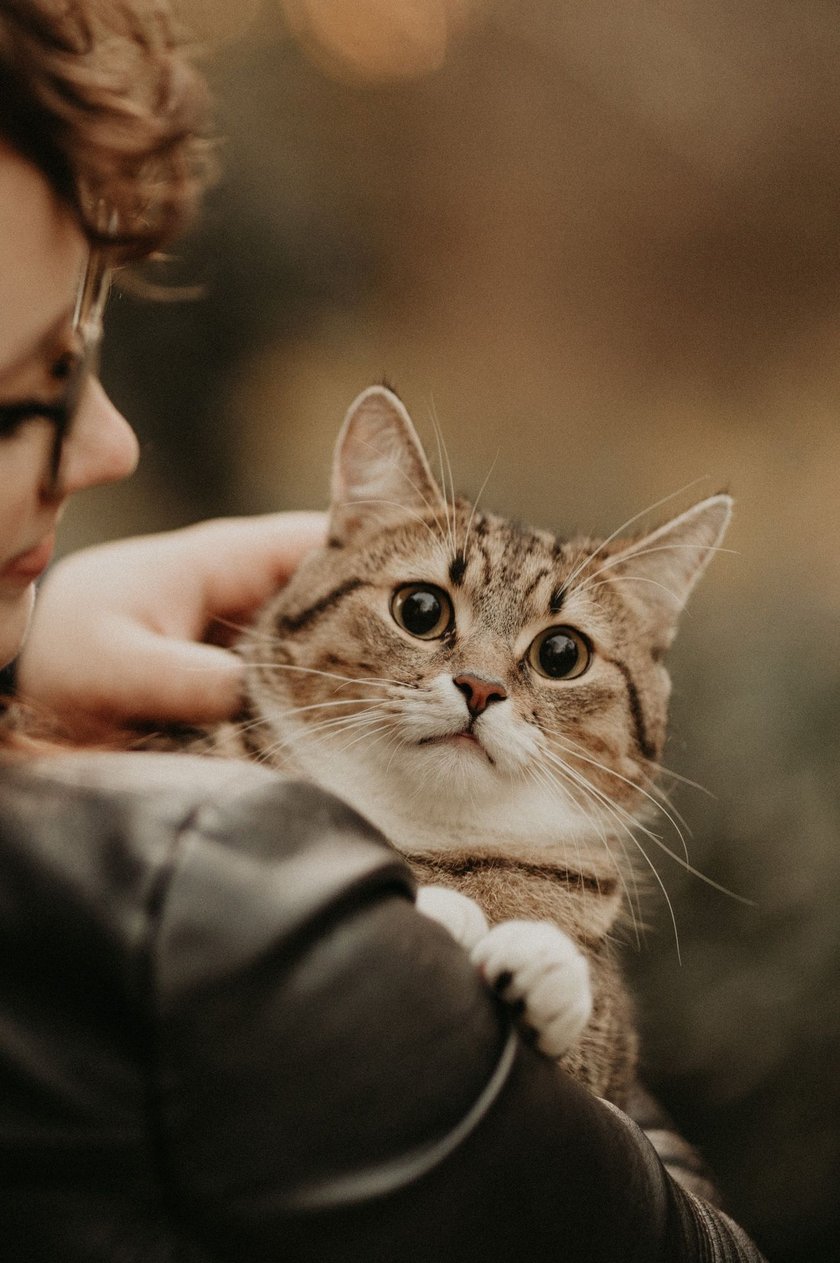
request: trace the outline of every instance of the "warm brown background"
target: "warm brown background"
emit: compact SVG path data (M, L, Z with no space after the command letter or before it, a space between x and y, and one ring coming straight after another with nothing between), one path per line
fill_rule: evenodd
M713 878L755 900L750 908L705 887L663 856L655 861L675 906L683 959L679 965L663 896L649 899L651 929L634 960L651 1074L686 1130L704 1145L741 1217L775 1263L827 1263L840 1257L836 1210L840 1181L838 716L840 628L840 9L823 0L296 0L183 0L182 8L212 45L226 173L178 274L206 284L203 301L153 306L118 296L112 307L105 378L145 440L144 469L128 487L91 496L70 521L69 544L225 513L324 504L330 448L346 404L360 388L388 374L428 436L433 412L443 429L460 489L475 494L498 453L484 503L557 530L606 530L698 478L673 507L726 485L738 499L730 553L719 556L696 594L672 660L676 683L669 765L710 788L715 798L681 787L676 801L692 826L691 860Z

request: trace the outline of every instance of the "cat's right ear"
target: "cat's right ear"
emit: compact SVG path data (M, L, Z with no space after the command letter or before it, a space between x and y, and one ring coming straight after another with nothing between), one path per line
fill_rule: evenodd
M350 406L337 441L333 466L329 537L331 543L342 544L360 527L374 523L382 524L402 517L428 513L445 514L444 498L432 474L421 444L409 415L399 398L384 386L373 386L363 391Z

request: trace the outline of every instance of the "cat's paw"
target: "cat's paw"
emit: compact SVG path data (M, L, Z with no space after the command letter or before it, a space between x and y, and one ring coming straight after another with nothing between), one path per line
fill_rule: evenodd
M573 941L561 930L551 923L534 921L506 921L493 927L472 947L471 956L489 984L517 1011L523 1024L535 1033L537 1046L550 1057L559 1057L572 1045L588 1022L593 1007L588 963Z
M466 951L471 951L488 932L488 923L480 906L471 898L453 889L441 886L432 885L419 887L415 904L420 912L443 925Z

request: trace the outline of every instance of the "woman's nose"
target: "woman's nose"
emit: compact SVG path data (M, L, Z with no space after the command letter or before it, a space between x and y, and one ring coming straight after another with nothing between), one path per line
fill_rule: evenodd
M64 498L82 490L126 478L135 470L139 457L139 446L136 436L126 420L113 404L97 379L92 378L87 384L62 445L56 488L57 495Z

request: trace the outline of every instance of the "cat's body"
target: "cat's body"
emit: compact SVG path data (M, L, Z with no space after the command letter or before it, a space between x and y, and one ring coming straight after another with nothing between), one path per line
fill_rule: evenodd
M407 857L422 882L452 887L476 899L492 924L523 918L550 919L575 942L590 964L592 1014L580 1010L563 1063L597 1094L623 1105L635 1076L636 1035L616 955L624 919L636 896L632 830L655 802L654 780L664 739L669 683L662 659L674 634L677 615L727 524L729 498L714 496L643 539L565 542L443 498L404 409L390 391L372 387L352 405L336 453L329 544L308 557L290 583L270 601L239 647L247 665L244 721L216 729L210 740L215 753L259 758L336 793L373 821Z

